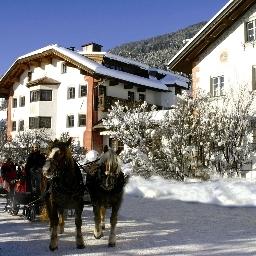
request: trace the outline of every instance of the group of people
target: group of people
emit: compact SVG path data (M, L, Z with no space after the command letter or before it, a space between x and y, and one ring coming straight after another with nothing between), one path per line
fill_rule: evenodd
M42 192L40 190L41 178L41 171L46 159L45 155L40 152L40 146L37 142L32 145L32 150L27 159L26 163L21 161L17 164L14 164L11 157L6 157L1 167L1 176L3 180L3 188L8 191L11 196L14 192L16 180L21 180L25 181L25 187L26 185L25 192L31 192L38 195ZM109 147L105 144L102 154L108 151ZM121 152L117 152L117 154L119 153Z
M32 150L27 159L26 164L21 161L17 164L14 163L11 157L6 157L1 167L1 175L3 182L3 187L8 193L11 196L14 192L16 181L21 179L25 180L26 192L32 192L38 194L40 193L41 174L41 170L44 164L46 159L44 155L40 152L40 148L38 143L33 143Z

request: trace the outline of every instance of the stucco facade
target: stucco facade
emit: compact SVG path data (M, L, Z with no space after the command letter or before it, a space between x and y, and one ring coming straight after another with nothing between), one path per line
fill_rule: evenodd
M180 71L188 74L192 74L192 91L195 92L200 89L208 93L212 99L221 99L221 96L230 93L231 88L234 92L238 91L238 88L246 86L250 91L256 90L256 4L254 0L230 0L189 42L170 60L169 65L170 70ZM243 166L244 171L243 174L250 178L256 178L256 157L252 155L249 162Z
M253 89L253 81L252 81L254 69L253 68L256 64L256 47L255 42L246 42L246 36L245 25L248 21L256 19L256 4L251 7L250 11L245 14L238 20L218 38L211 45L208 49L204 52L193 62L192 79L192 89L195 90L199 88L203 89L208 92L210 92L210 81L211 77L224 76L224 89L228 90L235 87L247 85L249 89Z

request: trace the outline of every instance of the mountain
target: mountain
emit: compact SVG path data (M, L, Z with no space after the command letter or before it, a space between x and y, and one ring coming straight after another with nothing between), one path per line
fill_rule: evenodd
M163 69L167 69L166 66L173 56L183 47L186 40L192 38L207 22L201 22L196 24L195 24L179 30L175 32L169 33L163 35L157 36L147 39L123 44L110 50L111 53L132 59L150 65L148 66L157 67Z

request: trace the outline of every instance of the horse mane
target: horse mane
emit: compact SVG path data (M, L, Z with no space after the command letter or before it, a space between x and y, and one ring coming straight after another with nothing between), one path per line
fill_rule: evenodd
M74 158L73 160L72 152L70 147L71 143L71 139L65 142L60 141L56 139L50 144L50 149L53 150L55 148L60 150L60 152L65 152L65 162L66 166L72 170L74 170L76 168ZM53 152L54 153L57 151Z
M112 174L118 175L121 171L121 166L119 157L117 155L114 150L110 149L102 155L100 159L100 164L105 164L106 168L106 172L107 171Z

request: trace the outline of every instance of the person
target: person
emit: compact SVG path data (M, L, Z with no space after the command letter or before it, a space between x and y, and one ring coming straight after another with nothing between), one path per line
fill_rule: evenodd
M42 168L46 160L45 155L40 152L40 145L37 143L33 143L32 148L32 150L27 159L25 167L25 171L27 179L27 187L28 191L32 192L38 195L42 192L40 190L41 178L41 174Z
M108 145L105 145L103 149L103 153L105 153L109 150Z
M14 194L15 185L16 175L16 169L15 165L12 160L11 157L6 157L4 162L1 167L1 173L3 180L3 187L8 193L8 197L11 198Z

